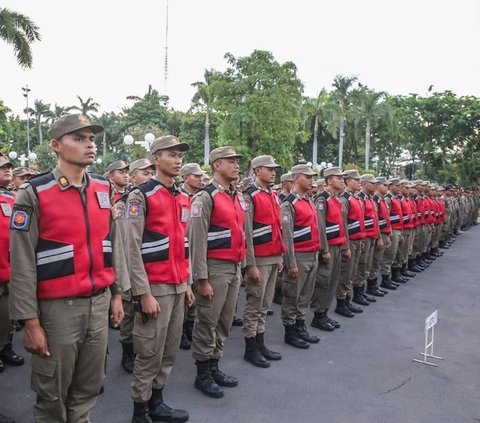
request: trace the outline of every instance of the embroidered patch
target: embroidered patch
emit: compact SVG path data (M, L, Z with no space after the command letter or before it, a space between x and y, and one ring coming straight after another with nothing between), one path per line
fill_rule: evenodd
M182 208L181 217L181 222L185 223L188 222L189 218L189 211L186 207Z
M7 217L11 217L12 213L12 209L10 204L8 203L0 203L1 208L4 216Z
M249 212L250 208L250 202L246 201L240 201L240 204L242 208L245 212Z
M319 202L317 206L317 207L319 211L323 211L324 210L324 206L323 202Z
M63 176L59 178L59 182L62 187L65 187L69 185L69 183L68 179L64 176Z
M121 201L119 201L113 205L115 206L111 209L115 211L115 214L117 218L123 218L125 215L125 204Z
M193 204L191 210L191 217L193 218L197 218L201 217L203 208L201 204Z
M287 223L290 222L290 215L284 214L286 215L282 215L282 221Z
M14 206L12 217L11 216L10 228L16 230L24 231L28 231L30 226L32 210L31 208L24 206L18 206Z
M109 209L111 206L109 193L100 191L101 192L96 192L97 200L99 204L99 207L103 209Z
M142 212L142 205L139 199L131 199L130 201L129 199L128 209L127 213L129 218L137 218Z

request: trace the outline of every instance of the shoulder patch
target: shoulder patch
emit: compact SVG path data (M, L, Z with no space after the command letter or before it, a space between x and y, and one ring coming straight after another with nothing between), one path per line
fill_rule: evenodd
M201 217L203 208L202 204L196 203L192 205L191 210L191 217L193 218L197 218Z
M10 228L14 230L24 231L28 231L30 226L32 213L32 209L27 206L15 205L13 209L12 215L10 223Z
M134 219L139 217L142 213L143 212L143 208L142 204L140 200L136 198L135 198L128 200L127 216Z
M291 216L288 214L282 214L282 222L289 223L291 220Z

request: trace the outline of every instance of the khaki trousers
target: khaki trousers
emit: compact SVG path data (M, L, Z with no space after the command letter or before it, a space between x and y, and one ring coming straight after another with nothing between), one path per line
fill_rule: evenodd
M341 250L343 246L329 246L329 250L331 257L327 265L328 270L326 276L322 275L319 268L316 275L314 293L312 303L312 307L316 313L324 312L329 309L331 305L339 284L342 253ZM323 262L322 264L319 266L323 266Z
M363 240L364 245L364 249L361 253L357 273L353 277L353 287L362 287L369 276L370 270L372 266L374 247L375 249L375 240L368 237Z
M401 244L399 244L397 255L397 260L400 266L408 262L408 257L409 245L411 240L412 232L410 229L404 229L402 233L403 239L404 237L404 242Z
M7 285L2 285L4 286L0 286L0 351L9 341L9 336L12 328L11 327L12 325L9 316L9 300L8 289Z
M368 279L373 279L377 278L377 272L380 268L382 263L386 248L385 247L386 243L388 242L390 238L389 235L388 235L381 233L381 239L383 240L383 244L384 244L381 248L376 245L375 245L373 253L372 266L369 275Z
M78 423L89 422L89 413L94 406L105 374L108 333L108 313L111 293L107 290L101 294L88 298L73 298L46 300L39 300L40 323L46 335L51 357L32 356L32 368L31 385L37 395L34 411L35 423Z
M340 276L339 283L337 288L336 295L337 299L345 299L347 295L349 295L352 289L352 280L358 269L358 265L361 253L363 242L362 240L349 240L349 246L351 253L351 258L349 259L342 255L341 260Z
M307 312L311 302L315 285L315 281L318 265L318 253L295 253L298 271L298 277L294 279L288 275L287 268L283 273L283 280L282 291L283 295L282 310L282 321L285 327L295 324L296 320L305 320Z
M194 290L196 298L196 318L193 330L192 339L192 355L195 360L200 361L205 361L211 359L220 359L223 354L224 344L229 335L235 312L241 277L240 266L232 264L235 269L235 273L221 274L211 274L209 277L209 282L213 288L214 294L211 300L205 297L200 296L194 283Z
M132 333L134 325L134 314L133 310L131 290L128 290L122 293L122 303L124 311L124 317L120 325L120 342L127 344L133 342L133 337Z
M162 389L166 384L167 378L171 372L180 343L184 315L185 293L181 293L155 297L159 304L161 310L156 319L150 318L144 322L140 313L135 313L133 336L134 349L136 353L131 389L132 399L136 402L144 403L149 401L153 389Z
M403 231L392 229L391 243L390 247L385 249L383 257L380 263L380 270L382 275L390 275L392 267L400 267L396 259L397 254L399 246L399 241Z
M255 282L245 279L245 286L246 300L243 319L243 327L242 332L244 337L249 338L265 332L267 313L273 299L278 270L278 264L273 264L269 265L257 265L260 272L260 282Z

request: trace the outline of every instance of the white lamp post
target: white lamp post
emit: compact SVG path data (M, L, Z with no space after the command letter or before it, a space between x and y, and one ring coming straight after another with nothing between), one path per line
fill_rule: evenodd
M155 135L152 133L146 133L143 141L135 141L133 137L134 136L132 136L128 134L124 136L123 140L124 144L128 146L133 145L133 144L142 146L147 152L150 152L150 146L153 142L155 139Z

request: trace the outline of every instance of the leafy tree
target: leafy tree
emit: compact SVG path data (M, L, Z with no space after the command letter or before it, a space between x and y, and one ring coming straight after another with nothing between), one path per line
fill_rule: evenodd
M39 144L42 144L43 140L43 130L42 125L45 119L51 118L52 114L50 108L50 104L46 104L39 100L34 100L34 108L29 108L29 115L34 117L37 129L38 139Z
M77 95L80 104L79 106L75 105L70 107L69 109L72 110L76 110L80 112L80 114L81 114L90 118L94 115L91 113L97 113L98 111L99 103L95 102L94 102L92 97L88 97L85 101L79 96Z
M12 45L19 65L24 68L31 68L33 60L32 56L31 45L33 42L42 40L41 39L39 28L31 19L24 15L6 8L0 8L0 38L4 40L7 43Z

